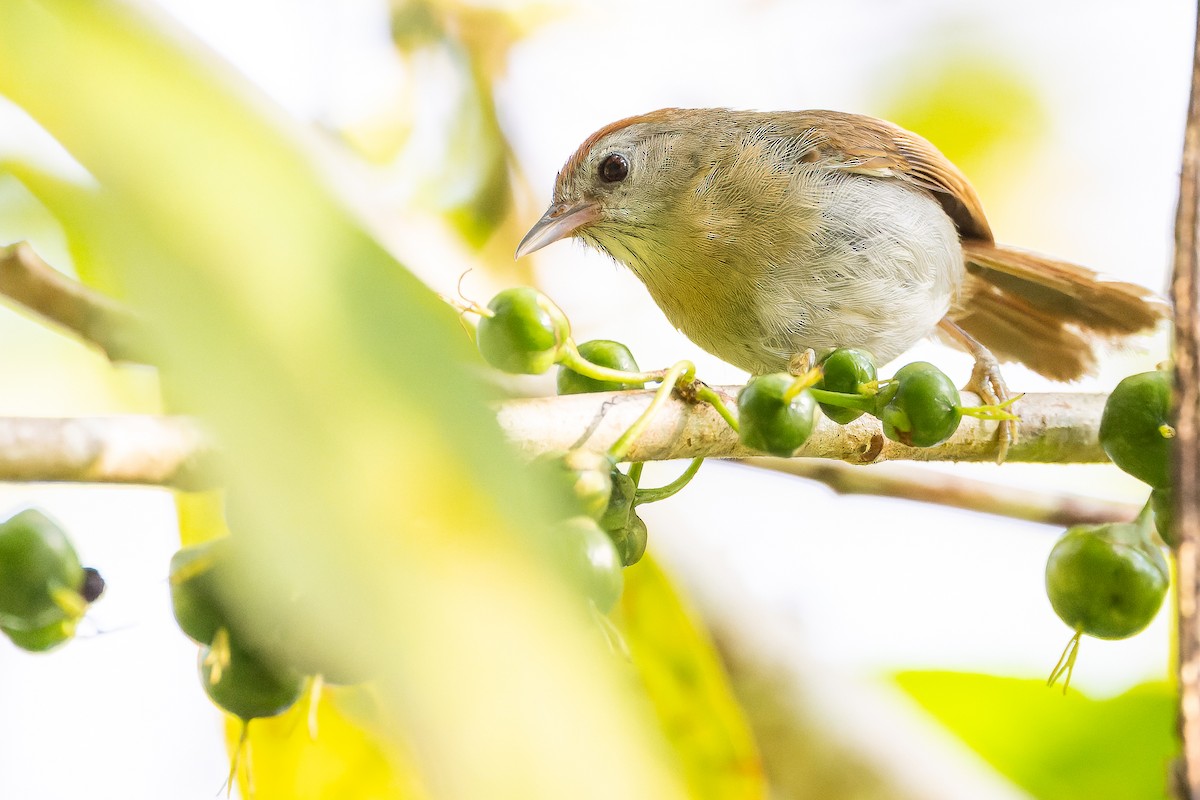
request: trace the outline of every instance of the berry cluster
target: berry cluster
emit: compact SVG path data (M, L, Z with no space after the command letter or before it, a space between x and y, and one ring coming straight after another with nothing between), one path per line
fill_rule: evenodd
M1115 465L1152 487L1146 507L1134 522L1076 526L1068 529L1049 554L1045 578L1047 594L1057 615L1076 632L1050 678L1052 683L1064 675L1068 684L1082 634L1104 639L1121 639L1133 636L1148 626L1160 610L1169 586L1170 572L1161 544L1172 544L1171 525L1170 451L1174 432L1169 420L1171 405L1171 375L1163 370L1130 375L1116 386L1106 402L1099 430L1100 445Z
M739 394L740 440L752 449L789 458L808 440L814 428L816 407L831 421L845 425L866 413L879 418L885 437L911 447L931 447L946 441L956 432L963 415L984 419L1016 419L1005 409L1009 404L962 407L958 390L946 374L928 362L913 362L899 369L891 380L879 380L872 356L862 350L845 348L832 351L813 369L800 376L781 373L753 377Z

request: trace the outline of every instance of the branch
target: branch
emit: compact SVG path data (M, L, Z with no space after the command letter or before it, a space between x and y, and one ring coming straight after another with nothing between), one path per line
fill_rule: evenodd
M936 504L1047 524L1066 526L1133 520L1142 506L1101 500L1074 494L1038 491L1002 485L924 469L918 471L906 466L882 464L866 469L835 461L811 459L781 459L764 457L740 460L747 466L806 478L823 484L840 494L859 494L889 497Z
M99 347L111 361L151 362L147 355L141 321L134 313L115 301L60 273L40 258L26 241L0 248L0 293L42 317L67 329L80 338Z
M516 447L529 457L579 447L602 452L612 445L649 404L652 392L633 391L512 400L500 404L497 411L501 427ZM1098 443L1098 426L1106 396L1102 394L1046 394L1026 394L1015 410L1021 417L1019 442L1010 448L1007 462L1050 463L1100 463L1108 460ZM995 423L964 419L957 433L949 441L932 448L911 448L884 438L877 419L865 416L843 427L820 416L812 437L796 455L835 459L861 464L892 460L990 462L996 459ZM672 397L627 454L630 461L649 461L699 457L739 458L760 455L741 445L736 435L710 405L690 405ZM717 387L732 408L738 387ZM964 393L965 404L978 403L977 397Z
M204 469L215 457L216 449L198 423L187 417L123 416L66 419L0 417L0 481L60 481L184 485L208 480ZM498 416L502 429L519 451L528 456L580 446L604 452L651 401L652 391L628 392L512 400L499 404ZM1022 399L1022 442L1010 450L1009 461L1050 462L1102 462L1106 460L1095 438L1104 395L1039 394ZM800 455L847 460L857 463L897 459L990 461L994 455L993 423L981 426L968 419L952 440L935 448L917 449L882 440L877 421L864 418L844 427L822 420ZM710 406L688 404L672 398L629 452L631 460L661 460L702 456L739 458L759 455L747 450ZM1042 507L1052 507L1057 501L1042 499Z
M186 417L124 416L62 419L52 418L0 418L0 481L39 482L65 482L170 485L182 488L198 488L203 485L214 453L205 434L195 422Z
M1174 269L1171 294L1175 309L1175 421L1176 435L1173 483L1175 490L1174 534L1178 545L1178 599L1180 722L1183 745L1183 772L1180 790L1193 800L1200 798L1200 579L1200 317L1197 288L1200 277L1200 127L1200 17L1198 13L1191 89L1182 161L1179 201L1177 212Z

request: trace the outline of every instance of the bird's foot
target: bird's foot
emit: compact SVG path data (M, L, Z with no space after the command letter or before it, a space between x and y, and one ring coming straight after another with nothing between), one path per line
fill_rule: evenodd
M1018 420L1010 407L1020 398L1009 391L1001 373L999 362L987 347L975 339L954 321L947 317L940 320L939 327L952 339L974 358L974 365L971 376L962 391L972 391L981 398L983 405L991 407L1003 415L988 417L998 420L996 464L1001 464L1005 461L1009 448L1018 441Z
M792 375L797 377L805 375L810 372L816 365L817 360L815 351L811 348L807 348L806 350L793 356L790 360L788 366L788 372Z
M992 406L1010 410L1017 398L1009 390L1002 376L999 363L992 353L981 346L979 351L972 353L975 360L971 375L963 390L973 392L980 397L983 405ZM1000 419L997 424L997 446L996 463L1001 464L1005 461L1009 448L1018 441L1018 419Z

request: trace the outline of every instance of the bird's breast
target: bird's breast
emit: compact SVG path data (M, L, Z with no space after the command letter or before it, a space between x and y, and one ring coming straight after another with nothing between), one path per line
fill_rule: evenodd
M892 359L931 332L948 309L964 271L957 230L938 203L924 191L892 179L868 177L825 169L810 168L760 181L757 192L741 191L736 181L712 177L681 195L657 224L624 237L619 246L605 248L635 271L672 324L705 350L754 374L785 369L793 356L809 348L821 352L843 346L865 347L882 363Z

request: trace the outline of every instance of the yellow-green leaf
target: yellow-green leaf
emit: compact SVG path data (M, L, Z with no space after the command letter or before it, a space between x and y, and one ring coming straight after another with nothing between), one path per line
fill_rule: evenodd
M428 796L407 752L371 727L379 724L377 709L368 689L357 687L321 687L315 699L311 687L293 708L275 717L251 721L242 752L242 721L227 715L226 736L231 758L238 758L237 782L242 796L263 800L422 800Z
M1111 699L1095 700L1072 688L1066 695L1047 688L1045 681L943 671L901 672L895 678L900 687L999 771L1036 797L1057 800L1092 800L1096 798L1138 798L1166 800L1167 775L1180 745L1174 732L1176 693L1167 682L1145 683Z
M419 770L440 798L679 797L683 791L663 757L660 738L571 596L547 536L548 489L533 483L504 441L467 362L471 350L451 311L374 240L333 189L303 133L225 64L167 20L116 0L8 0L0 5L0 91L31 114L98 180L110 211L102 256L157 338L172 397L200 415L223 448L230 486L239 498L239 537L257 571L235 598L253 621L300 585L313 600L296 623L319 633L331 658L378 674L383 712L398 734L419 742Z
M687 780L692 797L716 800L766 797L765 779L757 750L748 724L733 692L710 638L686 601L652 557L647 556L625 571L625 589L619 607L618 626L624 636L634 664Z

